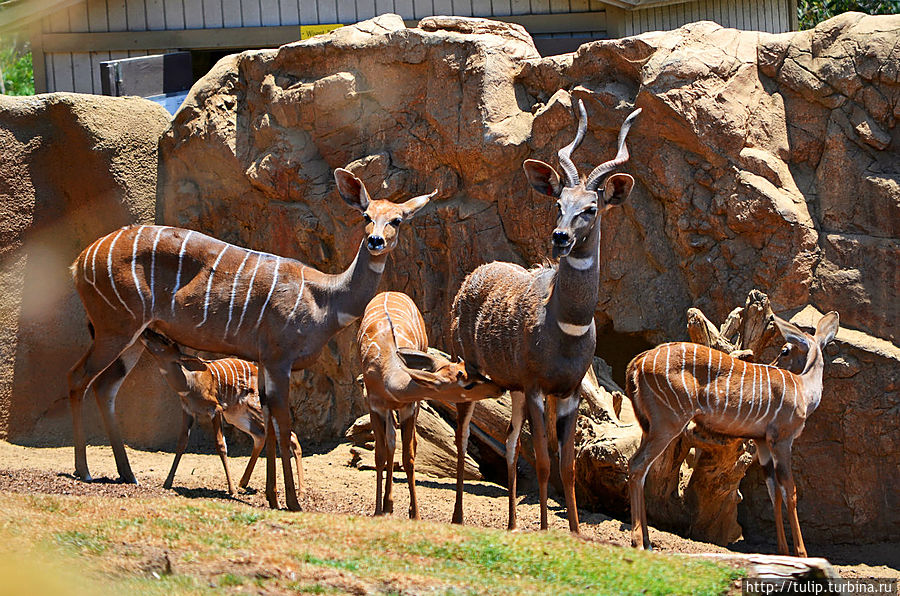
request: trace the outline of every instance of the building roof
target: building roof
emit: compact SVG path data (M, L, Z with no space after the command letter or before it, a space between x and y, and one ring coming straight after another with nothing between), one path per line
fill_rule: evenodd
M25 31L32 22L86 0L9 0L0 2L0 32L18 32Z

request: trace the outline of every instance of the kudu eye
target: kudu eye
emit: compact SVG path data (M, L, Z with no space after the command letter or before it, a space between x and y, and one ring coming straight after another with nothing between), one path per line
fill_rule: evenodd
M389 224L394 227L399 227L399 226L402 222L402 218L398 217L394 218L394 219L390 220Z
M368 213L364 213L363 216L364 222L367 224L369 224L373 221L371 217Z
M781 354L783 356L787 356L790 352L790 346L786 345L782 347Z
M592 217L597 214L597 209L596 205L591 205L583 211L582 210L582 215Z

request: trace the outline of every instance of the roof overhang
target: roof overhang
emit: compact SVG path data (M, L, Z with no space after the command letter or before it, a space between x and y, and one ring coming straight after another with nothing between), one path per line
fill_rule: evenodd
M24 32L32 22L76 4L82 3L86 0L9 0L4 2L0 0L0 32L6 33L15 32Z

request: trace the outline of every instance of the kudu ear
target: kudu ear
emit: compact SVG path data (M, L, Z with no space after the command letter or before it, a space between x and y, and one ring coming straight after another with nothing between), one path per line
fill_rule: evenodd
M339 168L334 171L334 176L339 193L343 199L347 204L361 212L365 212L368 207L370 200L369 195L364 185L360 179L349 171L343 168Z
M617 173L611 175L605 180L603 188L603 196L605 204L612 205L618 205L623 203L629 196L634 186L634 180L631 175L623 173Z
M420 371L433 372L437 369L439 365L436 359L431 354L410 348L398 348L397 353L398 357L402 360L406 368Z
M553 167L542 161L531 159L526 159L523 164L523 168L530 183L535 190L545 195L553 197L559 197L563 187L559 175Z
M411 218L420 210L425 207L436 194L439 191L435 190L432 193L415 197L404 202L400 206L404 213L404 218Z
M818 323L815 335L816 339L822 348L832 341L838 330L839 324L839 316L837 311L831 311L821 318Z
M807 334L791 323L773 314L773 320L783 337L789 342L793 342L802 345L808 350L810 346Z

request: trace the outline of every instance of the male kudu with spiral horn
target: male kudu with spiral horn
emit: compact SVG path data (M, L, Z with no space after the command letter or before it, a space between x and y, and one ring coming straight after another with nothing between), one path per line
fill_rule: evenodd
M570 530L579 531L574 488L574 431L580 398L578 389L595 353L596 337L594 318L599 292L600 240L601 215L609 206L623 203L635 184L631 175L612 172L630 157L624 140L640 109L630 114L620 129L617 157L598 166L582 181L570 155L580 143L587 129L587 116L583 103L578 101L579 123L575 139L558 152L563 178L547 163L530 159L522 165L532 186L539 192L555 199L559 214L552 236L553 256L560 258L558 266L527 269L511 263L495 262L479 266L464 281L454 301L451 329L454 348L471 369L512 392L512 414L506 444L509 491L509 529L516 527L516 464L519 434L527 412L532 425L540 493L541 529L548 528L547 493L550 465L544 417L544 397L557 397L557 426L561 469ZM453 521L462 524L462 470L473 404L459 404L457 434L458 461L457 498Z
M75 285L96 335L91 346L69 373L70 401L73 419L76 475L89 481L81 407L87 389L93 386L122 481L135 482L114 417L115 393L140 354L140 346L133 348L142 332L148 328L192 349L231 355L258 363L261 393L268 411L268 436L274 438L273 421L280 445L287 506L292 510L300 510L291 468L291 419L289 400L291 371L310 367L330 338L361 316L367 303L375 295L390 251L397 245L399 225L426 205L435 193L396 204L386 200L371 200L361 180L345 169L336 169L335 178L341 198L364 216L365 234L352 265L340 274L326 274L293 259L238 247L194 231L164 226L136 226L123 228L98 239L82 252L71 267ZM274 441L267 441L267 500L276 508Z

